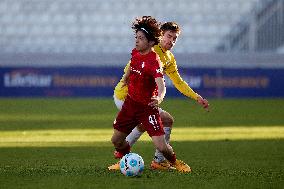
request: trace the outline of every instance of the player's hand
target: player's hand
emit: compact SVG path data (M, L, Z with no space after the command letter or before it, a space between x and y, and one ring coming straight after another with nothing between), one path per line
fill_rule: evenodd
M129 75L128 74L124 74L126 75L123 75L122 82L122 87L128 86L129 79Z
M124 77L122 81L122 87L128 86L129 81L127 77Z
M123 81L122 84L121 88L122 86L122 88L128 85L127 82Z
M209 111L209 105L208 101L204 98L203 98L200 96L197 97L197 101L208 113Z
M148 105L154 108L158 108L160 103L162 102L162 98L161 100L158 96L153 96L151 99L151 101Z

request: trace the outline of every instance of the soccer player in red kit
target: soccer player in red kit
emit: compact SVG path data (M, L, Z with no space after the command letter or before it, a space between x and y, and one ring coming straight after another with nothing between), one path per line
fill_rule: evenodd
M128 85L128 94L123 105L121 110L118 114L116 119L113 124L114 132L111 140L117 152L122 154L126 154L130 152L130 147L125 139L135 126L142 123L148 134L152 139L155 146L171 164L176 169L181 172L191 172L191 168L184 162L176 159L176 156L171 146L166 143L162 122L159 114L158 107L163 100L166 91L161 64L159 57L153 50L153 46L159 43L162 35L160 28L160 24L153 18L150 16L144 16L141 18L137 18L133 23L132 29L135 31L136 37L135 50L133 48L130 66L126 73L125 81ZM119 169L119 163L109 166L110 171Z

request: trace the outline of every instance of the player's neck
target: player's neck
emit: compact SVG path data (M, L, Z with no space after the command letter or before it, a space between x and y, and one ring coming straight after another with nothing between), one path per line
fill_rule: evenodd
M142 55L145 55L151 52L152 50L153 52L153 48L152 47L141 51L138 52Z
M165 48L164 47L160 42L159 44L158 44L162 51L162 52L166 53L164 52L169 51Z

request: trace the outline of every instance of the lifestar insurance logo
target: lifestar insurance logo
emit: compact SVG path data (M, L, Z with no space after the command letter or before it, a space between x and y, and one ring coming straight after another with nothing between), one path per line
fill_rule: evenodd
M52 75L45 74L41 74L39 70L27 69L20 69L18 70L14 70L10 72L4 74L4 86L7 87L50 87L52 83Z

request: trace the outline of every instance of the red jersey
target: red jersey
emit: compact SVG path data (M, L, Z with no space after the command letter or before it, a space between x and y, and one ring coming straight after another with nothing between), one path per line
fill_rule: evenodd
M132 56L130 66L130 71L128 89L128 93L131 98L132 99L137 102L139 102L146 105L150 102L151 102L151 97L157 95L157 86L155 80L155 78L159 77L163 77L163 74L162 70L159 57L156 53L152 51L145 55L141 55L136 49L133 49L132 54Z

